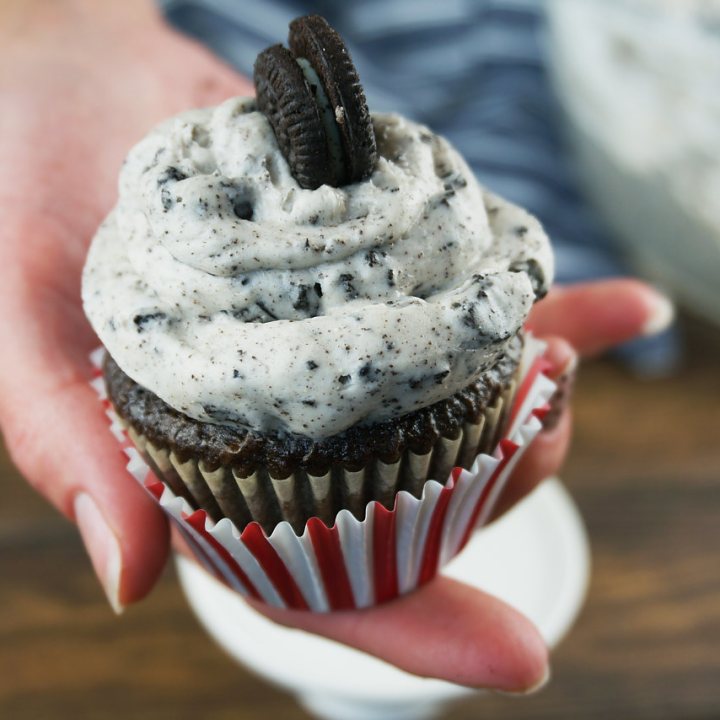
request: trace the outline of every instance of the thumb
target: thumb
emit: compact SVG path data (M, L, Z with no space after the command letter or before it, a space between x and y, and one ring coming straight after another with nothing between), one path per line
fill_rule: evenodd
M153 586L163 568L168 553L168 528L162 512L125 469L126 459L116 440L109 431L107 418L86 378L82 376L54 390L36 396L30 389L33 385L20 381L17 385L24 388L24 397L7 404L2 419L6 444L13 460L21 472L38 491L77 524L92 563L112 607L119 612L128 604L145 596Z

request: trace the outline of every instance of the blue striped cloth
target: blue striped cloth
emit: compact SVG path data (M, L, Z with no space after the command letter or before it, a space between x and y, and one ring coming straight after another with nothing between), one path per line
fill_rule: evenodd
M319 12L343 35L361 76L371 110L398 112L424 123L445 136L460 150L482 183L539 216L554 242L560 282L572 282L627 273L607 235L579 192L579 184L559 131L559 114L549 82L542 50L544 14L541 0L359 0L351 3L334 0L158 0L170 23L208 46L249 78L256 55L270 44L286 41L288 24L295 16ZM637 340L621 349L621 356L639 372L658 373L673 367L678 355L678 341L673 331L656 338Z

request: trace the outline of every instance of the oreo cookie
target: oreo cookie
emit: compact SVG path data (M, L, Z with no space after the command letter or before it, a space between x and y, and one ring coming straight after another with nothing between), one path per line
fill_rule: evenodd
M344 43L340 37L321 16L311 15L294 20L290 25L289 50L279 45L272 46L258 55L254 70L258 106L269 120L294 177L303 188L314 189L325 183L337 187L363 180L372 173L377 159L376 143L372 123L359 77Z

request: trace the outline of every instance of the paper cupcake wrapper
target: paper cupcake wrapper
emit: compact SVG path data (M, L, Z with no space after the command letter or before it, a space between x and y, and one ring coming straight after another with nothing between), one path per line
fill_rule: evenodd
M392 510L398 491L405 490L418 499L428 478L448 478L455 466L470 468L478 453L494 451L501 430L506 427L517 385L518 368L511 382L477 418L462 425L453 437L438 437L425 452L417 454L408 448L394 461L386 463L379 458L370 459L363 467L349 469L338 464L323 475L314 475L301 468L285 477L272 477L266 468L259 468L249 476L243 476L230 466L208 468L202 459L192 458L182 461L172 449L153 442L130 425L126 428L130 439L157 478L169 486L175 495L185 498L193 509L203 508L215 523L226 517L240 530L254 520L270 535L280 521L288 521L299 536L303 533L308 519L317 517L330 527L341 509L349 510L358 520L364 519L366 504L373 500Z
M311 517L299 536L287 520L279 522L269 534L256 522L251 522L240 532L228 517L214 522L205 510L194 510L182 494L183 488L160 481L143 458L108 400L100 368L105 351L101 348L91 356L98 373L92 384L106 408L111 430L128 456L128 470L168 514L202 565L218 579L244 595L277 607L312 610L319 612L370 607L409 592L432 579L442 567L464 547L474 530L487 522L509 476L534 437L542 428L541 420L556 386L545 375L544 344L527 336L518 378L518 387L510 413L505 437L499 441L493 454L479 454L468 471L455 466L445 484L427 479L417 497L404 489L397 492L391 511L377 501L368 502L361 520L346 509L338 511L330 528L320 517Z

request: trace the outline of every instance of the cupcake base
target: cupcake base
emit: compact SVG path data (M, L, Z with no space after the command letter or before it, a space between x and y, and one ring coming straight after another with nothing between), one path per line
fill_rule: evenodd
M440 568L463 548L473 530L487 522L506 481L534 436L542 429L540 419L556 386L543 375L542 346L529 338L519 370L517 394L508 418L509 428L493 455L479 454L468 471L456 466L444 484L431 480L424 483L419 498L402 489L396 495L392 511L373 500L364 507L362 522L346 509L336 514L330 527L317 516L310 519L299 536L288 522L280 522L269 535L254 521L240 532L228 518L215 523L204 510L195 510L181 495L176 495L169 483L160 481L136 449L107 398L100 369L94 385L106 407L112 430L121 442L129 459L128 470L155 498L191 546L199 562L216 577L240 593L275 606L322 611L368 607L404 594L432 579ZM102 350L94 358L98 366L102 361Z
M397 493L403 490L418 498L427 479L446 480L454 467L470 468L478 454L491 453L505 429L516 387L522 349L522 338L516 337L496 364L473 384L451 398L389 422L355 428L318 442L302 436L271 437L239 429L199 422L177 412L126 376L109 356L103 367L109 397L129 436L153 472L194 509L204 509L215 522L228 517L239 530L255 520L268 534L281 522L287 522L301 535L307 520L315 516L330 526L339 510L346 509L361 521L368 502L375 501L391 510Z

